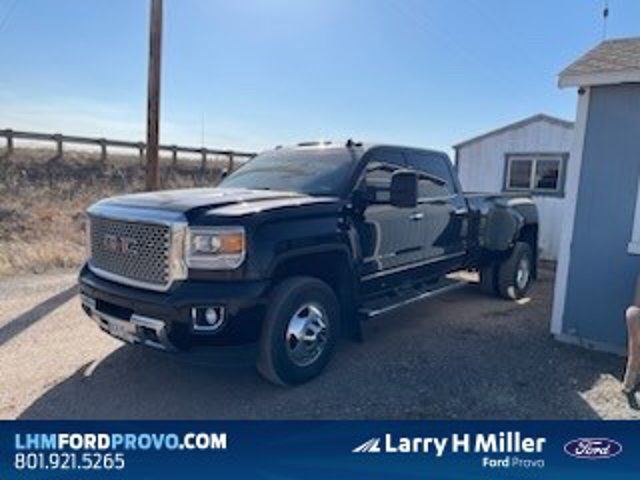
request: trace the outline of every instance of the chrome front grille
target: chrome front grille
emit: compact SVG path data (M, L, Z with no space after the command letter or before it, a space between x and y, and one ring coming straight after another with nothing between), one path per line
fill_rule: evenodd
M172 230L170 225L164 224L107 218L90 215L90 235L91 253L90 266L97 274L102 276L145 288L164 290L169 286L172 280L172 263L171 259L172 245Z

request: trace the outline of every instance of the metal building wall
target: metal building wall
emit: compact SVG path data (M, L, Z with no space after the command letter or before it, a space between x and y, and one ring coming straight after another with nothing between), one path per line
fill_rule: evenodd
M521 127L508 130L460 147L458 151L458 170L463 189L468 191L495 192L503 190L505 170L505 154L513 153L569 152L572 143L573 129L541 120ZM565 201L564 197L537 195L534 198L540 212L540 244L542 259L557 260L563 221ZM571 158L566 164L570 168Z

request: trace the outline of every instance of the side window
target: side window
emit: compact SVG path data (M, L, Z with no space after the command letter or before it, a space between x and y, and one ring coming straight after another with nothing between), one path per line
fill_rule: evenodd
M372 157L368 162L365 169L364 184L368 200L373 203L388 203L390 199L391 176L397 171L406 168L404 158L402 154L398 152L388 151L382 151L380 152L374 152Z
M409 163L411 167L419 173L418 190L419 198L433 198L444 197L455 194L455 189L450 170L445 162L448 162L443 156L436 154L430 154L426 152L412 152L409 156Z

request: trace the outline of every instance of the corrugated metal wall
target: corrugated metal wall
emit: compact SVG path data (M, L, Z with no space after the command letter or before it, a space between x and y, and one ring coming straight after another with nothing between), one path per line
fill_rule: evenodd
M565 127L541 120L524 126L487 137L471 144L461 147L458 152L458 170L463 189L469 191L498 192L503 189L504 179L505 153L514 153L569 152L572 142L573 130ZM556 260L559 248L565 203L564 198L548 196L534 196L540 215L540 246L542 250L542 258ZM571 158L567 163L570 169Z

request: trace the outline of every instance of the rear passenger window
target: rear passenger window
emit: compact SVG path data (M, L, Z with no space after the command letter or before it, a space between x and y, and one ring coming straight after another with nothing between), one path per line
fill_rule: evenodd
M386 151L374 152L373 156L366 166L365 175L365 182L366 194L369 201L375 203L388 203L390 199L391 176L397 171L406 168L404 156L400 152Z
M438 154L432 154L425 152L411 152L409 155L409 163L411 168L418 172L419 176L418 187L418 194L419 198L431 198L444 197L455 194L455 189L453 184L453 180L446 158Z

